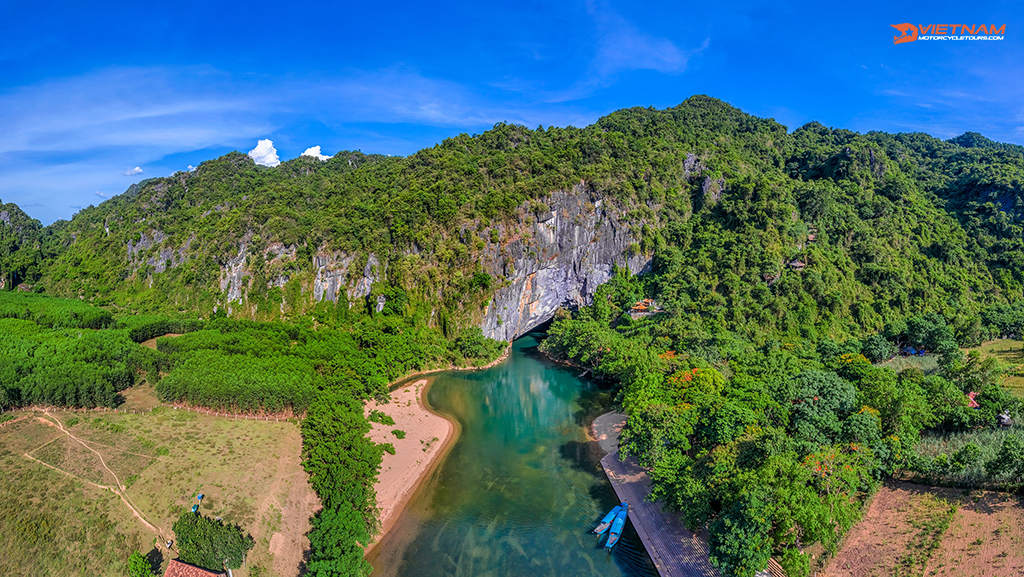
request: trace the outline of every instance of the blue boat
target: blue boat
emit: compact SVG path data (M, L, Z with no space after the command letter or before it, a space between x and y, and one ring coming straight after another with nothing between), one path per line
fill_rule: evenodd
M599 524L593 531L593 533L600 535L606 532L611 526L615 518L621 509L628 506L626 502L622 502L608 513L604 517Z
M608 539L605 546L606 549L611 549L616 544L620 537L628 514L628 505L624 505L615 518L611 526Z

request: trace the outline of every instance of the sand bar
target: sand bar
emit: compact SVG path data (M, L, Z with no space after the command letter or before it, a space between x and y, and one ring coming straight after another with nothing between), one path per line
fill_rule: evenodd
M381 471L376 485L377 503L380 513L381 531L377 536L377 540L366 549L367 554L392 527L402 510L415 493L421 482L432 470L454 440L456 431L455 425L426 406L425 395L429 383L427 379L421 379L391 392L391 402L383 405L370 401L364 406L367 415L373 410L380 410L394 419L395 425L384 425L372 423L373 428L369 436L374 442L394 444L396 455L385 453L382 460ZM399 440L392 430L405 431L405 437Z

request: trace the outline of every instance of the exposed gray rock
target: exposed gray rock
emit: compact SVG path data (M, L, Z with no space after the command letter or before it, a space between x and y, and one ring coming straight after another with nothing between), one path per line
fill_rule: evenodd
M6 225L10 225L10 219L9 212L5 210L6 211L0 211L0 221L1 221Z
M627 268L635 274L650 270L651 258L645 255L629 254L631 245L639 241L630 231L631 227L643 223L629 223L621 211L582 181L570 191L557 191L544 201L549 210L533 214L527 202L520 210L520 225L499 224L477 232L468 227L460 232L465 243L475 236L484 242L480 263L491 276L501 281L484 313L481 328L486 336L500 340L513 340L549 320L560 307L574 308L591 303L597 287L610 280L614 266ZM322 246L312 263L315 269L312 285L313 299L337 302L344 290L350 304L371 294L373 284L387 278L386 265L374 254L369 254L363 267L355 254L329 253ZM244 300L247 288L247 236L241 243L238 255L221 267L220 291L226 292L228 303ZM277 244L267 247L263 257L296 257L296 247ZM129 251L138 251L153 245L154 240L144 236L137 245L129 243ZM282 286L289 280L286 273L269 280L268 287ZM379 295L372 304L379 313L387 301ZM689 160L692 169L701 170L699 159ZM414 246L406 253L419 254L419 247ZM492 231L498 233L499 242L492 242Z
M143 250L147 250L155 245L161 244L168 237L159 230L154 230L151 237L145 233L140 233L140 239L137 244L130 240L127 242L127 247L129 259L133 259L137 253Z
M355 274L350 270L355 261L355 256L342 253L335 254L320 254L314 257L314 265L317 270L313 284L314 299L318 301L323 300L337 302L340 291L344 288L350 304L356 299L363 298L370 294L373 283L381 281L385 276L385 271L376 255L372 253L368 256L366 264L361 271Z
M314 297L316 301L326 300L336 302L339 291L346 284L347 270L354 257L344 255L338 256L331 254L319 254L314 257L314 265L316 272L314 279Z
M551 218L535 222L522 234L514 235L504 250L505 256L489 263L489 272L495 276L506 276L510 284L496 291L491 302L486 308L481 328L486 336L499 340L511 341L552 318L558 307L575 307L590 304L597 287L611 278L613 266L625 267L634 273L646 272L652 260L644 255L627 255L629 246L637 241L629 231L629 226L617 209L602 201L597 193L582 183L569 192L561 191L554 193L546 203L551 209Z
M714 180L706 176L702 184L702 193L704 194L706 202L714 203L719 201L726 188L726 182L724 178L719 178Z
M348 292L350 302L356 299L365 297L370 294L371 290L372 284L381 280L384 272L379 261L375 255L371 253L360 277L356 279L355 283Z
M243 281L246 275L245 266L247 254L247 245L243 242L240 246L239 254L235 257L229 260L227 264L222 267L222 271L220 283L220 289L223 293L227 289L227 302L237 301L241 302L242 296Z
M702 162L692 153L688 153L683 163L683 176L688 179L692 176L696 176L706 168Z

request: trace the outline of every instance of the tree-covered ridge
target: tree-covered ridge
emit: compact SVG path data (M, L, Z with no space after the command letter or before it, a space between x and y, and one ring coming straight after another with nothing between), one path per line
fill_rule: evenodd
M42 274L44 255L48 253L42 246L52 234L53 230L43 228L39 221L30 217L14 204L0 202L0 289L13 290L21 283L39 278Z
M33 278L51 293L92 298L137 310L210 312L228 305L223 273L233 264L243 267L245 308L235 305L232 313L262 319L298 316L312 308L316 254L351 254L350 281L374 254L384 274L368 300L399 289L408 307L435 314L455 330L470 325L504 272L480 269L545 208L546 195L584 183L622 207L638 242L634 251L652 254L671 244L681 252L664 258L686 262L689 293L674 296L700 318L720 316L722 302L737 316L757 306L770 332L789 332L810 321L827 332L848 333L850 319L876 330L898 309L975 312L986 303L1020 297L1022 256L1019 199L1024 158L1019 147L998 144L971 133L946 142L921 134L852 133L811 123L791 133L773 120L756 118L715 99L697 95L670 109L635 108L616 111L587 128L527 128L503 123L477 136L459 135L404 159L343 152L325 162L303 156L274 168L258 167L241 152L203 163L194 171L143 182L121 195L45 229L45 264ZM808 311L810 299L824 306Z

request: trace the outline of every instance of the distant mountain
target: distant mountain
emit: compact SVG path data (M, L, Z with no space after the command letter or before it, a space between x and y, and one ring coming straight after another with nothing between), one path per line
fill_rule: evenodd
M141 182L122 194L45 228L8 204L0 264L8 289L23 282L50 293L138 311L195 311L204 315L223 307L235 316L263 319L342 311L420 315L446 330L477 324L495 338L512 338L550 317L559 306L586 303L616 265L634 271L672 269L678 277L663 300L693 323L714 323L754 334L794 334L808 330L850 335L880 328L887 318L933 309L968 325L984 304L1021 298L1024 266L1021 201L1024 161L1020 146L995 143L973 132L945 142L923 134L856 133L811 123L791 133L773 120L754 117L711 97L695 96L670 109L634 108L614 112L588 127L538 129L501 123L480 135L459 135L405 158L342 152L326 161L304 156L266 169L238 151L202 164L196 170Z

